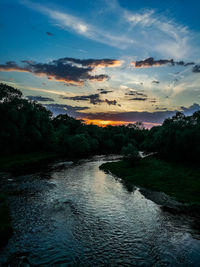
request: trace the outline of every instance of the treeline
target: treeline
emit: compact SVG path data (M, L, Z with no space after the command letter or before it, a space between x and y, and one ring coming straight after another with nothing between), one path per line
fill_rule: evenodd
M182 112L177 112L176 115L171 118L166 119L161 126L157 126L152 128L148 133L146 138L143 144L143 149L147 151L153 152L157 152L159 156L166 159L184 162L199 162L200 160L200 111L196 111L190 116L185 116Z
M90 155L99 154L120 153L123 147L131 144L138 149L140 149L146 137L148 131L144 129L140 123L127 127L123 126L110 126L103 128L93 125L86 125L80 120L76 120L66 115L58 115L57 117L53 117L52 113L44 107L36 102L25 99L20 91L14 88L4 84L0 84L0 151L1 155L5 155L23 153L43 151L53 151L72 158L89 156Z
M25 99L20 91L14 88L4 84L0 84L0 151L1 155L5 155L23 153L45 151L52 151L71 158L82 157L98 154L120 153L127 150L130 155L132 149L135 154L135 149L152 152L156 152L161 157L172 160L189 161L195 162L199 161L200 149L200 111L195 112L192 116L186 116L178 111L174 117L165 120L162 125L151 128L151 130L144 129L141 123L131 124L127 126L108 126L103 128L93 125L86 125L80 120L76 120L66 115L59 115L53 118L53 114L44 107L36 102Z

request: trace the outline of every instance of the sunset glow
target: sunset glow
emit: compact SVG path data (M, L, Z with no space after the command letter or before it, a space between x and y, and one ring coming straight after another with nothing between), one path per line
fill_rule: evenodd
M90 124L95 125L102 127L105 127L109 125L116 126L127 125L131 124L135 124L137 122L135 121L115 121L105 120L95 119L97 120L93 119L82 119L80 118L85 124L90 125ZM144 127L149 129L153 127L154 126L158 126L161 124L157 123L153 123L143 122L144 126Z
M83 120L85 124L89 125L91 124L96 125L101 127L105 127L109 125L116 126L122 125L126 125L132 122L118 121L103 120L99 120L85 119L81 119ZM134 123L133 121L132 123Z

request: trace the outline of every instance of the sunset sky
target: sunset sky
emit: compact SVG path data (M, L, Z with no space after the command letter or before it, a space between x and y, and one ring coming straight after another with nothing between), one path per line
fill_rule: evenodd
M164 1L152 0L97 0L61 0L53 1L0 0L0 32L1 36L0 49L0 81L20 89L28 99L38 101L52 111L55 115L66 113L71 116L84 119L89 123L95 123L100 125L132 123L136 121L143 121L147 127L161 123L164 118L171 116L178 110L183 111L187 116L200 108L200 22L199 18L200 10L200 1L194 0L168 0Z

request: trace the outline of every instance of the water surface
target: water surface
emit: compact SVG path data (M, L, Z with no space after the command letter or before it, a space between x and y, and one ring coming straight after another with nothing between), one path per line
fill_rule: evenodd
M192 227L193 219L178 215L173 215L163 211L158 205L144 197L137 187L125 184L100 170L99 166L111 158L98 156L88 160L84 160L76 164L63 166L59 163L56 168L35 174L17 178L17 182L11 181L15 194L10 195L9 200L14 226L14 234L7 246L0 254L1 262L8 260L12 263L23 262L38 266L162 266L199 266L200 260L200 242L198 233Z

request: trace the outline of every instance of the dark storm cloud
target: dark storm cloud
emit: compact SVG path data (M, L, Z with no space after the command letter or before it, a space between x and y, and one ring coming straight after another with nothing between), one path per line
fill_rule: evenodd
M75 117L79 116L79 111L86 110L90 108L88 107L73 106L62 104L48 104L44 106L49 110L56 116L60 114L66 114L70 116Z
M200 73L200 65L196 65L192 68L192 72L196 73Z
M94 81L103 81L109 78L109 76L104 74L96 75L91 74L94 69L97 65L93 64L87 65L86 64L79 66L73 64L73 61L66 60L66 58L62 58L57 60L54 60L48 63L38 63L31 61L27 60L23 60L24 65L22 66L17 65L15 62L11 61L6 62L6 64L0 64L0 71L12 71L25 72L29 72L35 75L42 76L47 76L49 80L54 79L57 81L72 85L83 85L85 81L89 80ZM74 59L74 61L79 61L78 59Z
M54 99L47 97L38 96L34 96L28 95L30 96L25 96L30 100L35 101L46 102L51 101L49 102L54 102Z
M84 95L69 97L65 96L61 96L62 99L64 99L76 101L89 101L90 104L96 105L102 103L107 103L109 105L116 105L117 103L117 101L115 100L102 99L100 98L100 94L91 94L89 95Z
M177 65L184 66L193 65L194 63L192 62L186 63L183 61L174 61L174 59L169 59L171 60L165 59L155 60L153 59L155 58L151 57L149 58L148 58L144 60L132 62L131 63L134 67L139 68L147 67L160 66L167 64L171 65L172 66Z
M106 94L114 92L111 90L102 89L96 89L101 92L98 93L101 94Z

